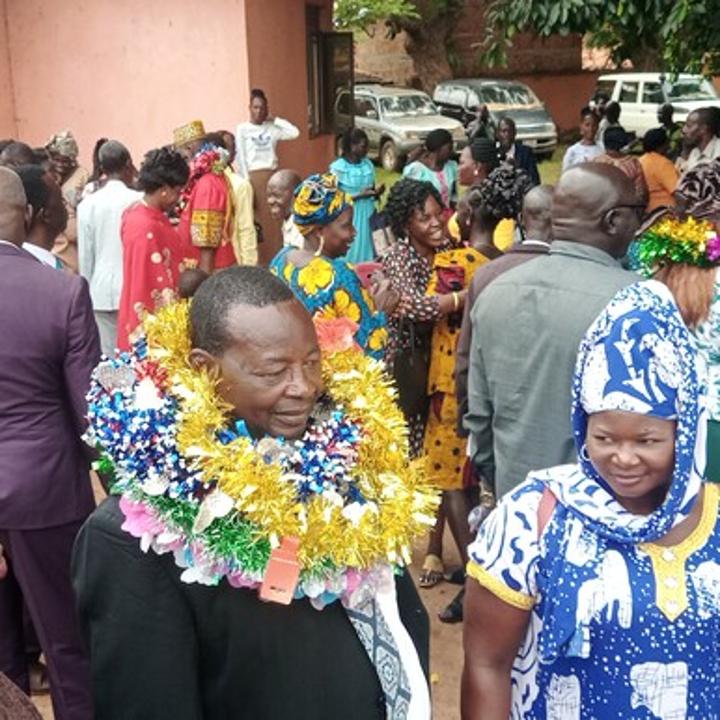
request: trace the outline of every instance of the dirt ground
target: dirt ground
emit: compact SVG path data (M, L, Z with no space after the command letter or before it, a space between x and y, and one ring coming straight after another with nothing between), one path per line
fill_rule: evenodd
M437 618L438 613L448 604L459 590L459 586L443 582L431 589L420 589L419 591L430 617L431 629L431 687L433 706L433 720L458 720L460 716L459 707L460 675L462 668L462 624L448 625L441 623ZM444 541L446 566L452 568L460 563L454 543L447 532ZM45 720L54 720L49 695L32 698ZM416 583L424 555L425 541L416 544L413 560L412 573ZM97 490L96 495L101 499L101 491Z

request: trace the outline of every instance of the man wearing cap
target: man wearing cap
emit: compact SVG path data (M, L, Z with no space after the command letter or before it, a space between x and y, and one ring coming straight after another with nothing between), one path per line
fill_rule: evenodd
M208 138L202 122L197 120L174 130L174 146L189 158L190 178L180 198L181 212L179 228L181 247L185 267L198 267L209 275L215 270L237 264L232 243L233 211L232 193L225 171L230 161L229 153L224 147Z

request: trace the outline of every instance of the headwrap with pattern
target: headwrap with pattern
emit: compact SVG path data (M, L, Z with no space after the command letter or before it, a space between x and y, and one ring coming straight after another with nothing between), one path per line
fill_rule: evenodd
M697 367L697 354L668 287L655 281L645 281L622 289L590 327L580 346L573 389L572 421L579 462L575 468L552 469L530 474L542 480L557 498L555 515L544 536L543 571L539 573L539 589L545 601L539 647L542 660L552 660L560 656L588 657L590 642L589 622L592 618L591 598L580 591L584 583L595 579L607 553L619 545L654 542L689 516L701 489L705 463L705 424L701 380ZM589 415L606 410L622 410L676 421L675 458L671 483L662 505L648 516L636 515L623 508L587 456L585 445Z
M301 234L306 235L319 226L325 226L332 222L348 207L352 205L352 200L350 196L339 188L336 176L332 173L312 174L300 183L295 190L293 206L293 219Z
M46 145L46 149L50 152L56 154L76 160L79 154L78 144L70 130L65 130L52 136Z

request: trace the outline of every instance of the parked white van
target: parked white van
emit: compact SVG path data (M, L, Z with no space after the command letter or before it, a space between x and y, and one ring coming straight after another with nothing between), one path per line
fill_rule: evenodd
M619 73L600 75L595 91L604 93L621 105L621 113L620 122L626 130L635 132L640 136L650 129L658 126L657 113L658 107L667 102L671 102L675 109L674 120L683 123L690 112L701 107L714 106L720 107L720 99L712 83L701 76L685 74L674 76L657 73Z

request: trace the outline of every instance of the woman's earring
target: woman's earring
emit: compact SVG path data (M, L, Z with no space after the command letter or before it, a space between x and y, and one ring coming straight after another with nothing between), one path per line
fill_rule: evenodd
M316 258L317 257L321 256L324 248L324 237L320 234L319 244L318 248L314 254Z
M580 450L579 454L581 459L587 462L590 462L590 458L588 453L586 444L584 443L580 449Z

